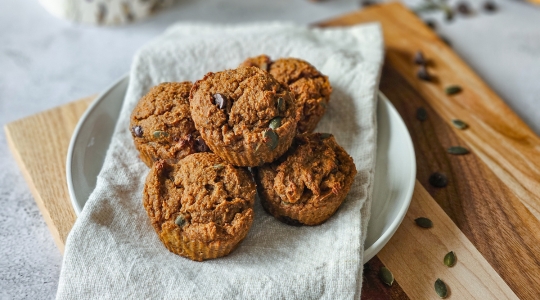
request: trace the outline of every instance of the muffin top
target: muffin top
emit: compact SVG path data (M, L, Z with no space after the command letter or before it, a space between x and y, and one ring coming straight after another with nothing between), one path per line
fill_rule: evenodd
M171 163L192 153L199 152L206 150L204 143L194 125L189 108L189 95L192 84L191 82L173 82L171 83L162 83L154 87L144 96L140 100L133 111L131 117L130 128L136 147L141 151L145 151L151 154L155 160L160 159L168 159Z
M162 160L156 162L148 175L143 196L143 201L154 227L157 231L166 230L174 230L191 240L206 242L229 240L249 229L253 220L253 207L256 190L255 185L249 173L246 169L235 167L225 162L215 154L209 153L196 153L185 158L177 164L169 164Z
M288 132L296 130L296 126L299 116L298 108L288 88L280 83L266 72L254 67L241 67L241 68L214 73L210 72L194 84L191 91L190 102L192 116L197 128L212 150L216 151L213 147L221 147L226 148L230 151L243 152L259 152L263 155L274 150L279 142L279 136Z
M256 67L269 72L280 83L288 85L300 107L301 113L301 118L298 123L298 132L303 133L308 132L312 132L315 128L318 122L325 112L332 90L328 77L319 72L317 69L306 61L295 58L283 58L273 61L266 55L262 55L249 58L240 65Z
M352 159L342 147L338 145L333 136L329 134L314 133L310 134L298 135L287 153L272 163L263 165L257 169L258 177L268 199L266 200L288 205L317 207L326 205L326 201L333 198L328 196L337 195L343 187L349 188L356 174L356 168Z

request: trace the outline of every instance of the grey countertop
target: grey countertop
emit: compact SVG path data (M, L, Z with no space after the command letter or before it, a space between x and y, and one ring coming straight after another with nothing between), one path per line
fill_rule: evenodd
M326 19L359 8L358 0L328 0L315 3L305 0L181 0L173 7L149 19L128 26L112 27L94 27L69 23L49 15L36 0L1 0L0 6L0 122L2 126L9 122L101 91L119 77L128 72L133 54L139 47L160 33L169 25L178 21L198 21L230 23L277 20L284 20L307 24ZM536 133L540 133L540 114L536 109L540 103L540 8L522 2L497 0L499 11L493 14L479 12L473 17L458 17L453 22L445 23L439 14L424 15L438 21L438 31L449 39L457 53L515 110ZM25 182L7 146L5 135L0 134L0 298L55 298L62 257L55 245ZM478 10L481 5L481 0L470 0L471 5ZM418 4L417 0L405 0L410 5Z

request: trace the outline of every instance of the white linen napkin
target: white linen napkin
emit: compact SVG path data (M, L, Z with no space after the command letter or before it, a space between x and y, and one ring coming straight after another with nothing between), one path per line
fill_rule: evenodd
M127 299L346 299L359 298L362 281L364 243L370 211L376 148L376 98L383 55L383 41L380 25L374 24L344 28L323 29L279 23L234 26L191 24L177 24L136 53L132 67L129 86L113 138L95 188L68 237L57 295L57 299ZM139 159L129 131L129 116L136 103L153 86L162 82L196 80L208 72L234 68L247 57L267 53L271 58L294 57L305 59L329 77L334 90L326 113L316 131L331 133L353 158L358 171L352 188L346 200L334 216L320 226L292 227L279 222L265 212L257 198L254 209L255 215L253 226L242 244L229 256L203 262L195 262L171 253L162 245L152 227L142 204L142 192L148 169Z

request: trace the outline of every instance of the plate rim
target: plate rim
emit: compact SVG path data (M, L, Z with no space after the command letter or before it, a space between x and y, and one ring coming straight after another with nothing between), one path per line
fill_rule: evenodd
M378 97L377 106L379 101L383 100L390 114L394 116L396 121L405 129L406 134L405 138L407 146L411 150L409 158L413 166L410 170L410 178L408 182L405 200L399 209L397 217L391 222L389 227L384 232L370 247L364 250L364 263L375 256L388 242L395 233L402 222L411 203L416 179L416 161L414 148L410 133L403 120L390 100L379 90L375 93ZM84 207L80 207L76 197L75 188L73 182L73 171L72 173L74 149L79 137L81 131L87 122L89 117L95 110L98 105L113 91L116 86L120 84L125 80L130 80L129 74L125 74L111 84L102 92L101 92L82 115L77 124L74 130L69 144L66 161L66 179L71 203L77 217L78 217ZM375 172L377 168L375 165L373 179L375 182ZM374 190L371 191L373 196Z

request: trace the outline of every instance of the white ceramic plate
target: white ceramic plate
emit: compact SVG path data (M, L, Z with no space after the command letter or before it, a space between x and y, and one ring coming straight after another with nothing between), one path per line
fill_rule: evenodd
M383 94L379 92L379 98L377 111L378 123L377 155L373 199L367 237L365 243L364 259L367 261L377 254L389 240L403 220L410 203L414 187L416 172L415 156L411 138L403 121L393 106ZM125 76L118 81L98 97L81 118L75 130L68 150L67 165L67 181L73 207L78 215L83 208L90 194L94 190L97 176L100 170L107 151L128 85L129 77Z

